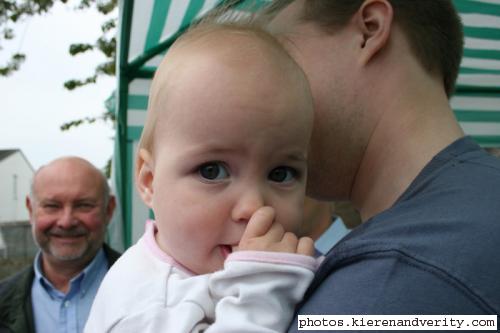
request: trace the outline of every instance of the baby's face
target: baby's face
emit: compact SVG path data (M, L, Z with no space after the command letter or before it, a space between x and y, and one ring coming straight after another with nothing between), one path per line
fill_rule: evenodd
M159 230L157 240L161 248L194 273L201 274L222 269L225 258L239 242L248 221L254 212L262 206L272 206L276 212L276 221L289 231L298 231L303 219L303 206L306 178L307 151L312 124L309 101L298 87L278 75L255 69L243 70L244 66L236 70L224 64L198 60L197 65L177 73L158 118L154 136L153 169L153 193L152 204Z

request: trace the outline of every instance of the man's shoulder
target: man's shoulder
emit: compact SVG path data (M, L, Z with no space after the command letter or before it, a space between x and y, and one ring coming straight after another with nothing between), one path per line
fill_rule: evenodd
M500 276L500 244L498 240L500 236L500 161L478 149L470 149L460 155L453 151L423 172L402 197L389 209L379 214L352 231L329 253L310 290L306 311L330 309L337 314L342 313L342 308L369 313L398 311L397 306L403 311L421 310L423 314L432 312L427 303L431 301L436 311L450 309L455 307L456 311L471 309L471 313L500 311L500 287L498 283ZM328 303L336 301L339 306Z
M499 313L500 309L500 260L498 256L500 252L500 208L500 161L482 150L468 138L458 141L436 157L421 173L408 189L391 208L379 214L355 229L336 245L326 258L313 283L299 312L314 314L417 314L434 314L454 312L460 314Z
M15 321L24 323L24 320L19 320L19 318L24 316L23 307L29 295L31 289L30 288L34 275L32 265L24 269L5 279L0 282L0 327L9 326Z
M471 138L466 137L457 141L436 156L420 173L393 206L374 218L379 221L403 221L412 227L425 228L429 231L436 231L436 227L450 226L437 234L450 233L468 238L473 232L500 234L500 210L498 206L500 199L500 159L489 154L478 146ZM394 226L388 223L376 223L379 227ZM433 236L427 232L428 237Z
M110 267L116 262L121 255L122 254L118 252L105 243L103 243L103 247L106 258Z
M500 184L500 159L488 153L469 138L463 138L440 153L428 164L422 173L424 175L431 174L435 176L434 180L438 180L436 184L441 184L441 182L449 182L461 184L470 189L480 189L483 184L488 184L496 185ZM427 178L420 175L416 183ZM498 193L500 193L500 188L496 187Z
M0 281L0 300L4 299L5 295L9 294L15 291L15 289L20 287L24 287L30 282L31 282L34 277L33 265L27 267Z
M407 260L402 256L379 253L375 253L370 258L366 257L360 260L353 259L347 264L331 272L307 295L297 314L308 315L389 315L393 314L408 315L420 314L435 315L441 315L446 313L461 314L493 314L497 312L482 300L452 279L444 278L438 269L430 269L411 260ZM290 332L296 332L297 320L290 327Z

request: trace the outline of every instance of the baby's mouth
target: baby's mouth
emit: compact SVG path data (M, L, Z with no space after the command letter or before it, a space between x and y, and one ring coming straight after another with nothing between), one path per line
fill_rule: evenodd
M225 244L221 245L220 246L222 255L225 260L233 251L233 246Z

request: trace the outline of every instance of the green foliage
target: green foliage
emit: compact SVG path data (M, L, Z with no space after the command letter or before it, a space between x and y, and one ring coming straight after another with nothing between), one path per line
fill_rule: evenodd
M89 51L99 51L105 56L106 61L96 66L93 74L84 79L72 79L65 82L64 87L69 90L72 90L86 85L95 83L100 75L105 75L114 76L116 72L116 68L115 64L116 60L116 34L117 18L113 17L106 21L101 25L101 29L104 34L96 40L94 44L84 43L75 43L70 46L69 52L72 56ZM98 11L103 14L106 15L110 14L117 6L117 0L97 1L99 0L80 0L80 9L89 7L93 4L95 4Z
M103 15L103 22L101 26L102 35L94 43L84 42L73 43L68 49L70 56L75 56L87 52L99 52L103 54L105 59L102 63L97 65L92 74L83 79L70 79L64 83L64 87L69 90L73 90L80 87L95 83L100 75L106 75L114 76L116 70L115 66L116 52L116 35L117 19L115 10L118 4L118 0L0 0L0 52L2 49L2 44L7 40L11 40L16 37L13 27L20 22L33 16L46 14L52 9L55 4L60 3L70 5L76 10L85 10L93 8ZM106 110L100 116L94 117L87 117L71 121L60 126L61 130L65 131L83 124L90 124L100 121L115 123L115 109L108 107L109 99L106 103ZM0 76L7 76L18 70L26 58L26 55L21 53L13 53L4 65L0 63ZM111 168L108 164L107 169Z
M110 0L108 1L98 1L97 5L97 9L103 14L106 15L113 11L117 6L117 0Z
M111 178L112 164L112 158L108 159L106 164L103 170L104 174L108 179Z
M50 10L54 3L54 0L26 0L22 1L10 0L0 0L0 51L1 49L1 44L6 40L11 40L15 38L14 30L11 25L16 23L25 17L45 13ZM20 53L15 53L6 57L11 59L8 59L5 64L0 64L0 76L7 76L18 70L25 59L27 55Z
M101 25L101 29L103 33L105 33L114 29L115 27L116 29L116 17L105 22Z
M105 16L112 14L117 6L117 0L0 0L0 50L3 41L14 39L15 35L13 28L14 25L22 20L32 16L48 13L57 2L72 5L78 10L82 10L94 7L97 11ZM115 66L110 63L115 61L116 53L116 35L117 17L113 16L105 21L101 26L103 35L97 39L94 43L75 43L69 46L69 53L73 56L90 51L99 51L105 56L106 60L97 66L92 75L85 79L75 79L69 80L63 84L67 89L71 90L88 84L95 83L99 75L115 75ZM0 64L0 76L7 76L18 70L27 56L21 53L11 54L10 59L4 65Z
M73 90L80 87L90 84L95 83L100 75L105 75L114 76L116 72L116 39L114 36L109 39L103 36L97 40L95 45L87 44L72 44L69 51L71 55L75 55L81 53L91 50L97 49L106 56L108 60L98 65L95 69L94 74L82 80L72 79L65 82L64 87L69 90Z
M14 33L12 29L6 27L3 31L4 38L7 40L13 39L14 37Z
M109 58L111 58L115 56L116 52L116 39L113 35L113 37L109 39L105 37L101 37L97 40L96 45L101 52Z
M73 90L80 87L93 83L95 83L97 80L97 75L94 75L82 80L75 79L69 80L64 83L64 87L69 90Z
M74 127L77 127L83 124L90 124L94 123L98 121L110 122L114 124L115 120L115 114L114 110L108 110L99 116L93 117L86 117L79 119L67 122L60 126L61 131L65 131L69 130Z
M55 2L54 0L0 0L0 24L3 25L9 21L16 22L26 16L32 16L38 14L42 14L47 12L51 9ZM60 0L61 2L66 3L66 0Z
M85 51L93 50L94 48L94 46L90 44L75 43L70 45L69 53L73 56L77 54L87 52Z
M104 74L113 76L114 74L115 76L116 69L116 65L115 61L108 61L110 62L103 63L99 65L96 69L96 73Z
M7 76L18 70L21 64L25 59L25 55L20 53L16 53L12 55L10 60L9 60L5 66L0 67L0 76Z

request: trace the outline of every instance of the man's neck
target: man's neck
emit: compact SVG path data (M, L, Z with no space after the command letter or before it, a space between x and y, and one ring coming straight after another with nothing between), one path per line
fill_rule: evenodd
M61 263L51 261L46 259L42 256L42 268L44 277L51 282L54 287L61 292L66 293L69 291L71 278L73 278L82 272L88 264L90 262L77 262L73 263L68 261Z
M391 207L433 157L450 144L464 135L455 119L447 99L439 90L428 89L420 94L406 94L412 97L406 100L397 95L396 101L388 104L371 137L356 177L352 192L352 200L358 208L364 221Z

